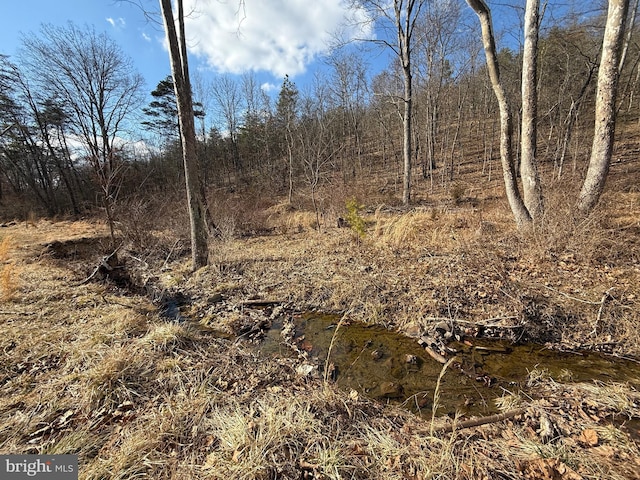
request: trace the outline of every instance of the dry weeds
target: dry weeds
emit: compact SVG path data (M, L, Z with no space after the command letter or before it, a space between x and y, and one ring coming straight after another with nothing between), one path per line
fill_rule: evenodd
M504 422L443 434L422 417L336 390L319 378L298 375L299 358L262 357L250 344L225 338L257 320L243 302L253 299L277 300L299 308L350 313L348 317L420 335L444 318L473 334L480 329L502 336L517 331L520 339L603 349L623 355L640 355L636 317L640 307L640 264L637 240L640 201L635 190L608 195L601 211L583 222L567 221L562 198L550 200L555 217L530 232L516 232L501 200L490 199L495 190L487 189L485 199L467 185L408 212L375 203L363 212L368 234L357 242L349 229L335 228L332 219L342 213L337 205L328 206L321 232L315 231L315 215L301 207L262 204L251 220L223 208L219 213L227 233L211 242L211 265L192 275L177 232L162 224L154 232L131 231L133 249L121 252L138 290L119 289L107 282L82 282L105 251L99 250L105 227L87 222L47 222L8 227L0 247L2 263L20 272L20 285L0 310L4 333L0 340L0 453L78 453L82 479L115 478L329 478L333 479L638 478L638 439L631 435L640 412L637 378L628 384L566 384L554 382L541 371L530 374L531 397L514 390L499 401L503 409L524 408L527 412ZM151 297L140 294L150 284L160 299L180 293L189 301L181 309L187 321L177 323L161 316ZM61 259L49 245L59 240L74 253ZM137 251L145 241L152 242L156 255ZM246 201L249 209L260 203L256 197ZM335 198L352 198L344 191Z

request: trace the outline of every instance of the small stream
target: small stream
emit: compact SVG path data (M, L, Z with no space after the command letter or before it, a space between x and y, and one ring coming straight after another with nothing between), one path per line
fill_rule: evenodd
M415 340L393 332L379 326L358 323L340 324L340 316L313 314L306 314L294 319L296 343L323 370L327 368L331 377L340 388L353 390L374 399L401 404L414 411L432 414L435 388L443 366L431 358ZM516 392L524 388L529 372L535 369L544 370L555 380L565 382L601 381L606 382L628 382L640 389L640 363L589 352L568 353L553 351L538 345L517 345L475 338L449 345L457 351L456 360L441 377L437 415L453 414L457 411L467 415L488 415L496 412L495 399L510 391ZM291 355L291 348L283 344L281 335L282 323L276 322L266 335L261 347L262 352Z

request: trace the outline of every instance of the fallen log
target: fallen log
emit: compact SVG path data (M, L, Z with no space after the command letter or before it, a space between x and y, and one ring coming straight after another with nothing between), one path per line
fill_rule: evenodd
M503 421L525 413L526 408L519 408L503 413L472 419L460 422L455 422L440 426L430 429L430 432L437 433L448 433L459 430Z

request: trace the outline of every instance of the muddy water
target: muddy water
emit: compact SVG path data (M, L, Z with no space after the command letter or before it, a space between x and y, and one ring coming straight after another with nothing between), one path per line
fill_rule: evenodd
M295 334L299 348L304 351L342 388L356 391L369 397L387 402L402 403L409 409L430 415L433 408L435 388L443 366L432 359L415 340L389 331L381 327L356 323L339 325L340 317L314 314L307 314L295 319ZM640 388L640 365L634 362L615 359L592 353L562 353L548 350L538 345L512 346L496 342L473 339L469 342L452 344L457 351L455 364L449 367L441 378L437 414L453 414L457 411L465 414L484 415L497 411L493 400L508 391L517 391L523 388L529 372L535 369L547 371L551 377L559 381L604 381L629 382ZM268 333L262 347L264 352L288 354L291 350L282 344L280 333L281 325L276 324Z

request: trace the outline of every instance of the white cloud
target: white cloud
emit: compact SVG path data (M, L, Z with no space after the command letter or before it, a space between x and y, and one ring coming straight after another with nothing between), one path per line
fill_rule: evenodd
M279 87L278 86L272 83L266 82L260 86L261 90L268 93L277 89Z
M111 17L107 17L105 20L114 28L123 28L126 26L126 22L124 18L120 17L116 19L115 19Z
M151 38L147 33L143 32L141 33L143 34L141 34L144 40L148 42L151 42Z
M210 65L220 72L229 73L240 73L248 71L267 71L280 78L287 74L292 76L304 72L308 64L318 57L328 52L337 31L350 38L370 35L369 26L363 31L357 27L343 27L348 18L366 19L364 12L350 10L345 0L184 0L184 12L191 12L186 19L189 47L192 52L205 58Z

